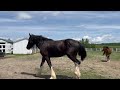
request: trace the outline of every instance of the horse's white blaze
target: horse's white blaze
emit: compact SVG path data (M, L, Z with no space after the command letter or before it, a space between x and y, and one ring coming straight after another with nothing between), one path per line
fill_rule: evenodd
M56 79L56 75L53 69L53 67L51 67L51 75L50 79Z
M76 74L79 79L81 75L79 68L79 65L75 64L75 74Z

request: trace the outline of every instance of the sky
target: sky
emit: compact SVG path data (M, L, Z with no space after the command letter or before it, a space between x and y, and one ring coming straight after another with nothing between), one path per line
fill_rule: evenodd
M87 38L92 43L116 43L114 42L120 43L120 11L0 11L0 38L4 38L7 39L9 38L13 40L14 41L19 39L29 37L29 33L37 35L42 35L49 38L56 40L67 39L69 38L77 40L81 40L82 38L86 39Z

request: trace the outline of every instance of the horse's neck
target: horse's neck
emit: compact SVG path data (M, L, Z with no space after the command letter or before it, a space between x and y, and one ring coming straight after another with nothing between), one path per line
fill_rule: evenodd
M40 50L42 46L46 41L50 41L48 40L44 40L42 41L38 41L37 40L36 45Z
M54 41L54 40L43 37L42 40L38 38L38 40L36 42L36 46L40 49L44 43L44 42L49 41Z
M42 40L41 42L37 42L36 45L39 49L40 49L44 42Z

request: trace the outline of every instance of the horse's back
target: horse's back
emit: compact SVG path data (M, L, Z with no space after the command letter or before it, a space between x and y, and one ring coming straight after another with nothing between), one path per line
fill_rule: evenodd
M75 47L75 48L80 46L80 42L72 39L66 39L65 41L65 45L68 47Z
M111 54L112 52L111 48L108 49L108 54Z
M64 44L63 40L58 40L56 41L48 41L44 42L44 44L42 46L41 52L42 54L46 53L51 57L59 57L65 55L66 51L65 53L66 49L66 48Z
M106 49L104 52L107 54L105 55L110 55L112 52L111 48Z

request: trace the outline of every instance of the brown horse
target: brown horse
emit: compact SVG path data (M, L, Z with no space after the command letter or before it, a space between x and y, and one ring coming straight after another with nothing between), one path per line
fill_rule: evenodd
M103 55L106 55L107 59L106 61L110 61L110 56L112 52L112 51L108 46L104 46L102 52L103 50Z

